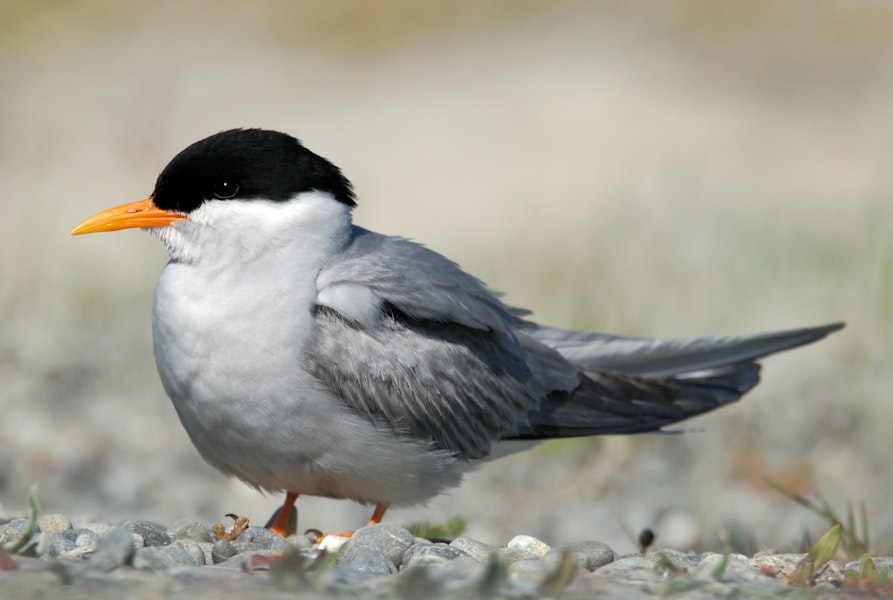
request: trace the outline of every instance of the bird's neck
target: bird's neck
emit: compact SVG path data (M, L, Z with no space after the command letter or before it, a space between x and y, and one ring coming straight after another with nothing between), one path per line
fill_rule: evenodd
M325 194L310 191L287 202L273 202L258 200L242 203L208 202L189 214L188 218L164 227L153 228L148 231L164 243L173 262L191 265L208 270L234 273L254 265L261 267L282 261L291 269L316 270L330 256L348 243L351 233L350 209Z

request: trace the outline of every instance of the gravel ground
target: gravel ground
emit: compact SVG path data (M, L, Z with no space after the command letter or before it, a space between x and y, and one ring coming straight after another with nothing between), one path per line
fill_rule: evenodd
M466 537L434 542L416 537L401 527L382 524L361 528L349 539L329 535L316 544L309 536L294 535L286 539L263 528L247 527L239 534L215 535L210 525L186 520L168 527L147 521L130 520L114 525L50 514L39 518L39 530L19 556L0 555L0 586L7 597L117 598L121 597L218 598L286 598L299 590L304 598L352 597L389 598L479 597L484 598L620 598L659 597L682 593L691 598L788 596L796 590L786 579L806 555L762 551L750 558L739 554L687 554L673 550L656 550L643 555L617 555L604 542L588 541L553 547L531 536L517 535L500 548ZM859 567L833 559L809 586L813 597L845 596L857 592L853 583L844 584L844 570ZM16 542L29 524L25 518L0 524L0 541ZM893 566L893 556L873 559L878 570Z
M739 403L683 424L684 434L561 441L484 465L459 487L423 506L389 511L388 525L465 518L467 537L500 547L521 532L556 547L597 539L621 556L636 551L635 532L650 526L659 546L687 553L689 578L710 552L802 552L828 525L766 484L770 478L812 498L822 495L840 513L865 503L874 554L893 554L892 370L889 361L893 324L893 126L889 106L893 91L893 3L822 0L722 3L711 0L543 1L419 3L368 1L307 2L167 1L148 3L81 0L62 2L0 1L0 74L7 85L0 101L0 436L0 519L25 515L29 487L36 483L44 512L71 514L77 530L96 523L213 521L232 511L260 523L282 500L222 476L203 463L183 431L154 371L150 334L152 288L166 258L159 243L137 232L70 238L69 228L100 209L144 197L161 167L184 146L221 129L254 125L288 131L343 168L359 192L358 223L371 229L412 238L448 255L544 323L631 335L670 336L749 332L846 320L849 327L821 343L766 360L761 385ZM27 558L0 583L54 587L70 577L69 593L91 595L105 583L125 587L138 581L150 595L240 593L254 585L279 594L271 571L182 566L150 572L137 568L189 553L183 549L133 554L128 565L101 572L87 566L93 558ZM301 526L339 532L365 522L369 509L346 501L300 498ZM579 573L570 590L596 578L606 593L658 593L677 572L639 569L648 589L611 581L606 566L591 574ZM97 531L54 545L63 553L100 544L106 525ZM349 586L333 567L309 586ZM540 585L542 566L503 585ZM409 578L400 572L363 583L388 585Z

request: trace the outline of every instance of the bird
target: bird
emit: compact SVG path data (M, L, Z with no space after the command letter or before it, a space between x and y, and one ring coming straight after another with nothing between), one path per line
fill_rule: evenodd
M536 324L528 311L505 304L497 293L448 258L406 238L375 233L353 223L354 188L339 168L288 134L266 129L240 128L218 132L185 148L162 169L149 198L100 212L74 227L72 235L140 228L162 241L170 257L155 287L152 318L154 357L161 382L197 452L213 467L264 492L286 493L285 502L267 527L283 536L293 533L289 520L299 495L349 499L376 507L369 524L380 523L389 507L422 503L461 482L463 474L489 458L549 439L658 431L676 422L733 403L758 383L761 357L813 342L843 327L843 323L748 335L653 339L572 330Z

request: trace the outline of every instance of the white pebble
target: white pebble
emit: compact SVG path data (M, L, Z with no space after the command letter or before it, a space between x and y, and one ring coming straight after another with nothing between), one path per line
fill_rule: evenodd
M518 550L522 550L530 553L538 557L542 557L551 550L551 547L544 542L534 537L526 535L516 535L507 544L507 549Z
M319 549L328 551L329 552L336 552L351 538L332 535L326 535L319 544Z

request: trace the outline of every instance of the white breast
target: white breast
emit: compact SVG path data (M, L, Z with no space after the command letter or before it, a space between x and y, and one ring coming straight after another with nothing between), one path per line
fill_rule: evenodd
M327 231L318 223L305 223L320 210L289 210L291 202L249 206L249 210L284 211L285 215L262 214L263 228L291 220L291 231L266 231L266 240L277 241L260 249L252 247L251 222L260 219L250 214L232 234L216 239L217 254L208 253L209 225L201 220L217 217L200 214L169 227L163 238L175 258L166 266L156 287L153 321L155 356L160 377L190 438L203 457L216 468L261 488L399 504L419 502L458 482L461 470L453 457L424 448L422 444L398 438L387 429L353 413L302 366L306 344L313 331L318 267L349 234L349 220ZM204 237L199 247L193 242L199 236ZM315 203L319 195L309 194Z

